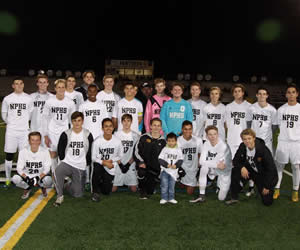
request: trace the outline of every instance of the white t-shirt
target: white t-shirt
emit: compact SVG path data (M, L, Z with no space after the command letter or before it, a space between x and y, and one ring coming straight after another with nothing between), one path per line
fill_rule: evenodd
M247 146L246 149L246 159L250 165L251 168L256 172L258 172L258 170L255 164L254 159L253 161L256 152L255 148L252 150L250 150Z
M102 127L102 120L109 117L106 107L103 103L99 102L100 101L92 102L88 100L87 100L82 104L80 106L78 110L84 114L84 120L83 127L89 130L92 134L94 139L103 134Z
M189 99L188 102L192 105L193 117L193 133L195 136L202 137L203 135L203 110L207 103L201 99L194 101L191 99Z
M74 133L76 132L72 131L70 137L70 139L67 146L65 157L62 161L70 165L75 168L82 170L86 170L86 153L84 147L84 143L83 130L79 133Z
M77 91L73 90L73 92L71 92L65 91L65 96L71 99L74 103L76 107L76 110L78 110L80 105L84 102L83 96L82 93Z
M32 98L27 94L25 93L17 94L13 92L4 98L2 104L1 111L3 120L6 122L7 126L7 130L25 131L29 129L29 122L33 108Z
M115 167L118 163L116 162L122 159L123 159L123 149L122 145L121 140L114 135L113 134L111 140L107 140L102 136L100 136L94 140L92 148L92 161L98 163L102 165L102 161L105 160L112 160L114 165L115 166L111 169L110 169L105 166L104 165L104 169L111 175L115 175Z
M114 92L110 93L107 93L103 90L99 92L96 97L98 101L99 101L106 105L108 116L109 114L109 118L112 118L113 113L117 112L115 110L117 106L117 105L120 100L121 99L119 95Z
M17 171L19 175L25 174L25 175L30 177L31 178L36 176L40 176L42 173L46 175L50 172L51 160L50 154L48 150L49 149L43 148L41 145L36 153L32 152L30 146L24 148L19 152L17 166Z

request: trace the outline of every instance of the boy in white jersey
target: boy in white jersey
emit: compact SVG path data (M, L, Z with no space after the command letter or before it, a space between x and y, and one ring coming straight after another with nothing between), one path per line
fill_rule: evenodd
M45 103L49 98L53 96L53 94L47 91L48 85L49 85L48 76L44 74L41 74L37 76L37 81L38 91L30 95L33 100L33 110L31 119L30 126L31 131L37 131L41 133L42 135L42 144L40 145L44 145L44 137L42 133L42 115Z
M41 134L38 132L32 132L28 134L29 146L22 149L19 153L17 167L17 173L19 174L13 176L12 180L15 185L25 190L21 198L23 199L27 199L31 191L34 186L38 186L42 188L43 197L47 197L47 193L46 188L50 188L52 184L52 178L48 175L50 171L51 161L49 151L41 146Z
M116 168L123 158L123 149L121 140L112 134L114 129L113 124L111 119L107 118L102 121L103 136L99 136L94 142L92 148L92 159L93 163L92 172L92 201L96 202L100 202L100 193L107 195L112 191L113 182Z
M187 101L192 105L193 115L193 135L200 137L204 136L203 135L203 124L203 109L204 107L207 103L204 101L200 99L201 90L201 86L200 83L196 82L193 82L190 87L190 91L192 98Z
M76 79L74 76L70 75L66 77L66 87L65 96L68 97L73 100L74 103L76 107L77 112L79 108L79 107L84 101L82 93L78 92L80 91L75 91L74 89L76 85Z
M114 81L114 79L112 75L105 75L103 78L103 80L104 90L100 91L97 95L96 99L106 105L108 116L108 118L112 118L113 113L114 113L117 106L117 104L120 100L121 99L120 96L113 91Z
M8 186L10 185L11 173L13 158L15 153L25 147L27 143L27 137L29 130L29 121L31 117L33 106L31 97L27 94L23 92L24 88L24 80L18 77L14 79L12 86L14 92L10 94L3 99L1 110L2 119L7 125L6 127L4 153L6 154L5 159L5 165L6 181L5 185Z
M143 114L143 107L141 103L141 102L136 99L135 98L136 93L134 84L132 83L125 83L124 88L125 97L120 100L117 105L116 113L113 114L113 121L115 126L117 125L118 130L122 130L122 128L121 117L125 114L131 114L133 118L131 129L137 133L140 134L139 126L142 122Z
M207 104L203 109L203 116L204 126L205 128L211 125L216 126L218 129L218 134L220 138L224 141L225 141L225 105L220 102L220 100L222 93L220 88L216 86L210 88L210 103ZM203 133L203 140L206 140L206 135L207 134Z
M60 135L64 131L68 129L71 123L71 116L75 109L75 105L73 101L69 98L65 96L66 81L63 79L59 79L54 82L55 86L56 96L52 97L47 100L44 107L42 124L44 137L45 139L45 143L50 150L50 154L52 159L52 174L57 166L57 147Z
M245 87L241 84L236 84L232 87L231 91L234 97L234 101L226 105L226 112L225 116L227 131L227 142L231 150L232 156L233 158L241 142L240 134L243 130L247 128L247 120L249 120L249 109L251 104L244 99L245 91Z
M57 198L54 204L56 207L61 205L64 200L63 191L65 188L74 197L82 197L84 190L86 167L91 164L91 151L93 139L92 134L88 130L83 128L83 124L84 118L83 113L76 111L71 115L72 125L72 129L67 130L62 133L59 139L58 148L58 152L60 163L54 172L55 185L57 193ZM69 177L71 181L64 186L65 177Z
M178 147L182 150L183 158L183 162L182 167L185 171L186 175L181 178L181 182L186 188L187 193L191 196L194 192L195 188L197 185L197 180L196 175L199 168L199 159L202 148L202 139L192 135L193 131L193 126L192 122L188 121L184 121L182 125L182 136L178 137Z
M286 97L288 102L280 107L277 112L278 118L278 122L280 133L278 139L278 143L275 155L275 159L277 163L278 181L275 187L274 198L276 200L279 196L279 190L282 179L283 170L286 164L291 163L291 165L293 176L293 184L292 201L297 202L299 201L298 194L299 185L300 177L300 169L299 171L300 158L300 104L296 101L299 94L298 87L294 84L290 84L286 89Z
M218 175L217 185L218 189L218 199L221 201L225 200L230 187L231 179L232 160L229 146L219 137L218 133L218 129L214 126L209 126L205 129L207 140L203 146L200 159L200 164L201 166L199 180L199 185L200 193L198 198L191 201L192 203L205 201L205 191L207 183L207 176L208 174L212 180Z
M116 136L121 140L123 148L123 157L120 164L116 167L115 174L114 182L112 192L116 192L119 186L127 185L131 189L132 193L137 191L137 177L135 165L136 165L133 156L133 152L135 145L139 139L139 135L135 132L131 130L132 116L129 114L124 114L122 117L122 122L123 128L121 131L117 131Z
M177 138L175 133L172 132L167 135L167 144L162 150L158 158L159 162L161 166L161 173L160 177L161 181L161 197L160 204L165 204L168 202L173 204L177 204L177 201L175 199L175 184L178 177L178 169L182 166L183 158L181 150L177 144Z

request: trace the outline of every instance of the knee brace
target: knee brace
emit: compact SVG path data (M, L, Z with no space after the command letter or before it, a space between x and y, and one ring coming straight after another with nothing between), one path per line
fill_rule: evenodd
M143 168L139 168L137 172L137 178L140 180L144 179L146 177L146 173L147 173L146 169Z
M5 160L9 161L13 161L14 153L6 153Z

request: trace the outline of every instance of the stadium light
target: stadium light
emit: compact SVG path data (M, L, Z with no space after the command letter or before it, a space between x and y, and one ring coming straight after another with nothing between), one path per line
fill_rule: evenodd
M0 72L1 77L2 76L6 76L7 74L7 70L5 69L1 69Z
M253 75L255 76L252 76L250 80L251 80L252 84L253 83L257 82L257 76Z
M241 78L237 75L234 75L233 78L233 82L238 82L240 79Z
M183 81L184 75L181 73L179 73L177 76L177 80L181 81L182 79Z
M62 77L62 71L61 70L57 70L56 73L56 77Z
M45 74L45 71L40 69L41 70L38 70L37 74Z
M31 77L33 77L35 74L35 70L31 69L28 71L28 75Z
M188 81L191 79L191 76L188 72L187 74L185 74L184 78L187 82Z
M81 72L80 71L76 71L74 74L76 78L80 78L81 76Z
M210 81L212 78L211 74L206 74L205 76L205 80L208 81Z
M203 79L203 75L201 74L197 74L196 78L198 81L202 81Z
M267 77L266 76L262 76L261 78L261 82L267 82Z
M293 78L291 77L287 77L286 80L287 83L290 84L293 82Z
M67 76L73 75L72 71L70 70L66 70L65 73L66 77Z
M54 75L54 71L49 69L47 72L48 77L52 77Z

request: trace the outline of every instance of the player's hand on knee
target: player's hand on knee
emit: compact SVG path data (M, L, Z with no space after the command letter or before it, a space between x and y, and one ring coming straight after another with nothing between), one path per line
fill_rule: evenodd
M262 193L264 195L268 195L270 191L269 189L263 188Z
M249 179L249 173L247 169L245 168L247 167L242 167L241 172L242 177L245 179Z

